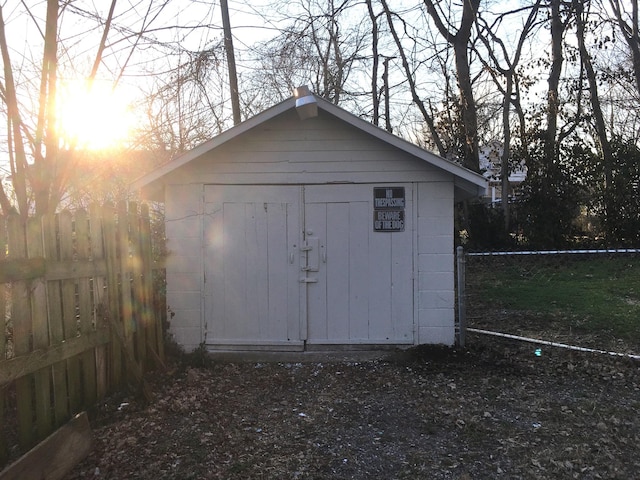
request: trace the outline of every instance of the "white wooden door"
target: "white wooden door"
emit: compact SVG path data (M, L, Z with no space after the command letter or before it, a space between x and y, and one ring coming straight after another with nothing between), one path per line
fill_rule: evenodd
M305 240L307 291L307 324L309 344L413 344L413 202L412 185L404 184L406 201L404 215L404 231L396 232L374 231L373 185L336 185L306 186L304 191L305 205Z
M413 344L413 267L412 186L402 185L405 193L404 230L397 232L381 232L374 229L373 185L271 186L205 186L204 252L206 344L213 348L233 349L271 348L296 350L304 348L304 344Z
M301 231L300 186L222 186L205 186L204 246L205 250L205 303L206 343L213 348L266 348L271 347L298 349L303 347L300 318L301 308L301 291L304 287L299 278L299 240Z

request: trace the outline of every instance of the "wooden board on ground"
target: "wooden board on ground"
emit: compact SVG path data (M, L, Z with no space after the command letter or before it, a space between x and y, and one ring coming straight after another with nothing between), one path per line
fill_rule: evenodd
M24 479L57 480L61 479L72 470L74 466L87 456L92 448L92 437L87 415L83 412L75 417L0 473L0 480L17 480Z

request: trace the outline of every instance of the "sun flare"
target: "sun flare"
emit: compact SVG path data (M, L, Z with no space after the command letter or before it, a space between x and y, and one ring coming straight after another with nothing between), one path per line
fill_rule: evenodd
M131 135L134 127L134 116L129 106L131 102L123 89L112 90L111 85L104 82L95 82L90 90L84 81L72 81L59 85L58 119L59 131L62 146L67 148L74 147L91 150L99 150L124 146Z

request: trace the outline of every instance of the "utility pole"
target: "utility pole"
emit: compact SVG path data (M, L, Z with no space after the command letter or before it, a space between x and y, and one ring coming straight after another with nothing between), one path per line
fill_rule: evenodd
M241 123L239 96L235 58L232 37L227 0L221 0L220 3L222 12L222 16L224 36L224 45L227 57L232 108L234 125Z

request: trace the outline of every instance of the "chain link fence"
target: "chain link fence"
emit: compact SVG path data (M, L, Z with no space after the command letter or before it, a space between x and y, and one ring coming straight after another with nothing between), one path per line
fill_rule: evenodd
M467 333L493 332L543 341L625 353L640 353L640 249L495 252L465 252L458 247L458 340L462 346L467 340Z

